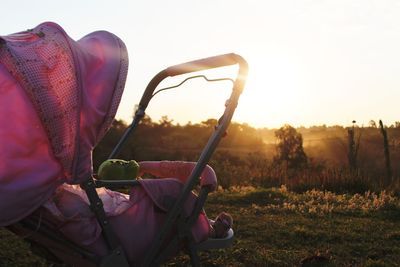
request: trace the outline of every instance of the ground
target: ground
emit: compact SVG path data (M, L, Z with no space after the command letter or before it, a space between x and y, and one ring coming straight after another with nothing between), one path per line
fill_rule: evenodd
M224 250L201 252L202 266L299 266L303 264L307 266L396 266L400 261L400 206L398 198L384 192L377 194L368 192L363 195L341 195L314 190L299 194L288 192L285 187L269 189L257 188L237 188L230 191L222 191L210 195L206 208L208 216L213 218L221 211L226 211L232 214L234 219L235 241L233 246ZM11 234L3 228L0 232L0 266L49 266L44 260L31 252L28 244ZM183 266L188 265L188 257L180 255L172 261L168 262L164 266Z

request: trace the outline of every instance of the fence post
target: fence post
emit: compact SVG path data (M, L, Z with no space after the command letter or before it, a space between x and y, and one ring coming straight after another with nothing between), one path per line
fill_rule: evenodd
M357 168L357 159L356 161L357 153L356 144L354 138L354 125L355 121L353 121L353 126L348 128L347 130L348 132L348 160L349 166L351 170L356 170Z
M387 186L391 183L392 178L392 174L390 158L389 148L388 144L387 131L384 127L382 121L383 120L379 120L380 130L383 137L384 153L385 158L386 174L386 178L384 182L384 185Z

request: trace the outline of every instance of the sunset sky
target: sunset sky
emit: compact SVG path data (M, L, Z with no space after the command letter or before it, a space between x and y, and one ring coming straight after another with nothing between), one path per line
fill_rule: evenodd
M117 117L130 122L134 105L138 103L147 84L154 75L168 66L196 59L233 52L242 55L249 63L248 82L233 119L238 122L245 122L256 127L279 127L286 122L295 126L328 125L350 125L352 120L365 125L371 120L383 120L387 125L399 121L400 81L400 2L386 0L333 0L329 1L296 0L254 1L218 0L186 1L182 0L154 1L76 1L25 1L2 2L0 22L0 34L4 35L31 28L44 21L53 21L61 25L75 40L95 30L107 30L119 36L127 45L130 57L130 67L126 88ZM178 123L197 122L220 115L230 91L229 83L211 84L195 81L183 87L156 97L149 107L148 114L156 121L164 114ZM235 74L235 68L208 73L212 77ZM178 83L175 78L164 85Z

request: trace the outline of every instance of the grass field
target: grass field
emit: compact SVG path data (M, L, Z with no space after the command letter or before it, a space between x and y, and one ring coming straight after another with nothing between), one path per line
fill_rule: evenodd
M210 196L206 209L208 216L213 218L221 211L227 211L234 217L235 241L233 246L225 250L201 253L202 262L204 266L299 266L303 263L312 263L305 266L397 266L400 262L400 202L398 198L384 192L379 194L369 193L352 195L338 194L313 190L300 194L287 191L285 187L269 189L241 187L228 191L215 193ZM44 260L32 254L28 245L5 230L0 230L0 266L48 266ZM186 266L189 262L186 256L180 255L164 265L168 266Z

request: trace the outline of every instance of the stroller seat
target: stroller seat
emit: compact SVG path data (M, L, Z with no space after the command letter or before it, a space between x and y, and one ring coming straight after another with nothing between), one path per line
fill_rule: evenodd
M139 179L139 186L132 187L128 195L102 188L96 189L103 204L107 218L130 263L136 266L140 265L156 233L165 221L166 214L170 206L170 201L178 198L184 183L196 163L182 162L160 161L162 162L141 162L141 166L149 168L148 172L157 176L160 179ZM101 238L101 228L94 215L90 210L90 203L84 190L77 186L65 184L59 187L53 197L43 205L50 213L60 232L68 239L101 257L107 255L107 248L105 240ZM206 240L210 231L210 225L204 212L201 212L197 220L191 228L191 234L196 244ZM208 165L202 175L202 184L216 188L216 175ZM188 218L195 206L196 196L192 193L184 204L184 212ZM173 173L176 178L167 178Z
M31 30L0 37L0 106L2 111L0 115L0 138L3 152L0 156L0 226L5 226L12 231L49 250L51 255L75 266L156 266L179 250L183 245L191 257L192 266L199 266L197 250L221 248L233 244L233 229L228 230L228 236L222 239L207 239L210 225L203 209L208 193L216 189L216 175L207 163L230 122L242 89L247 72L247 64L240 56L229 54L170 67L156 75L146 88L132 123L110 156L116 155L129 135L139 123L156 87L164 78L206 69L239 64L239 73L225 111L197 163L177 162L142 162L142 166L158 166L149 172L160 178L126 181L109 181L95 180L93 172L92 151L110 127L115 115L123 92L128 70L128 55L125 45L117 36L105 31L94 32L77 41L72 40L60 26L51 22L45 22ZM128 195L106 189L127 186L131 189ZM191 191L199 181L201 189L198 196ZM178 166L171 175L166 175L172 167L164 168L165 164Z

